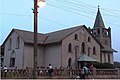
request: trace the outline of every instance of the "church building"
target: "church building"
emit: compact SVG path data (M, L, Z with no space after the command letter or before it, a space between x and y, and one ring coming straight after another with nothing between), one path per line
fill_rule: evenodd
M43 66L47 67L49 65L47 64L52 64L53 67L58 67L80 66L80 62L89 60L94 61L96 61L102 63L108 63L113 64L113 52L117 52L112 48L111 40L112 42L111 35L111 28L106 29L99 9L98 7L98 10L93 28L88 28L84 25L77 26L66 29L53 32L44 34L40 33L37 34L38 38L37 44L38 42L37 61L37 66L39 67ZM22 69L28 67L34 68L33 67L33 61L34 47L33 42L34 44L34 38L33 40L34 35L33 32L22 30L17 29L13 29L5 40L2 46L3 48L4 46L4 56L3 65L5 65L9 68L13 68L17 67L18 69Z

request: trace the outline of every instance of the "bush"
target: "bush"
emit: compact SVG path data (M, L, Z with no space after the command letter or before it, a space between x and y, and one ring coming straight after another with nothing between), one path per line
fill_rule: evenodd
M95 68L100 69L114 69L116 67L112 64L106 63L90 63L93 64Z

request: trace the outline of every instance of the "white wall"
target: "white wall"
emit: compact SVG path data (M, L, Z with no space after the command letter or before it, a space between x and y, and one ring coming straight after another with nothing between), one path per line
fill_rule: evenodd
M34 45L30 44L25 43L27 44L25 44L24 53L24 68L29 67L33 68L33 55L34 51L33 53L34 49ZM43 56L44 52L44 48L43 45L38 45L37 54L37 66L39 67L45 65L43 64L44 54Z
M15 52L15 67L20 68L24 67L23 66L23 56L24 44L23 40L19 37L20 41L19 49L16 48L16 43L18 35L16 32L13 32L9 37L6 42L5 45L4 59L4 65L5 65L9 68L15 68L13 67L9 67L10 65L10 56L13 51ZM9 43L10 37L12 39L12 43L11 50L9 50Z
M46 67L50 64L52 64L53 67L55 67L59 68L61 65L61 44L60 43L58 44L59 43L55 44L56 43L52 44L46 45L45 50L45 67Z

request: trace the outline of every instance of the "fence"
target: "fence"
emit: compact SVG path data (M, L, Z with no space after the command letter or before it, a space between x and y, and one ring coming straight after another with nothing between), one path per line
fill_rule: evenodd
M77 69L55 69L52 74L52 76L49 75L48 70L44 69L40 70L39 68L36 73L38 79L49 78L76 78L76 75L77 77L80 73L81 75L81 70ZM6 73L5 70L1 70L1 78L4 79L29 79L33 77L33 69L8 69ZM110 79L114 78L115 79L120 79L120 69L93 69L92 73L87 76L85 76L85 78L90 79L92 78L97 79L103 78L106 79L104 78Z

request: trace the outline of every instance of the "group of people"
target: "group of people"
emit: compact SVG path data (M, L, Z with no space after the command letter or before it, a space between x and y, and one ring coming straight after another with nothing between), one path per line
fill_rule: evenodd
M80 71L79 77L78 75L77 78L83 78L84 79L86 75L87 77L89 74L93 74L93 70L94 66L92 65L88 66L90 67L88 69L87 66L84 65L82 69ZM47 68L47 72L50 77L52 77L54 69L53 68L51 64L49 64L49 66ZM7 69L8 69L6 65L3 67L4 73L4 77L6 77L7 73ZM42 68L44 67L41 67L40 71L37 73L40 73L42 76L43 71ZM67 69L72 69L72 67L71 67ZM62 67L59 68L62 69ZM57 69L56 67L55 69Z
M52 74L54 69L53 68L51 64L48 65L48 67L45 69L45 67L42 67L42 66L40 67L41 68L40 71L38 70L38 75L39 75L39 72L41 76L42 76L44 70L46 70L46 72L48 73L49 76L52 77ZM39 69L39 68L38 69Z
M80 72L79 76L75 77L78 78L86 79L85 78L85 76L92 75L93 74L93 70L94 66L92 65L89 66L89 69L88 67L84 65Z

